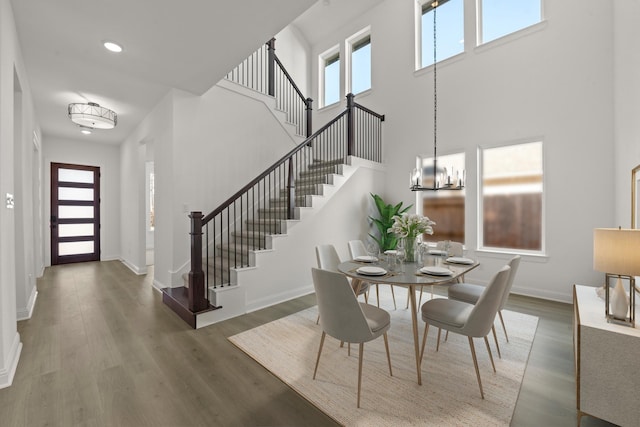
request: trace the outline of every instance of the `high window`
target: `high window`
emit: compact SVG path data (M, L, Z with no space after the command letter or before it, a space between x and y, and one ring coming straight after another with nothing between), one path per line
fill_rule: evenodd
M531 142L490 148L480 149L479 154L481 162L481 184L480 201L481 223L478 228L480 247L537 252L543 252L543 142Z
M349 85L350 89L346 90L354 94L363 92L371 88L371 39L369 34L364 35L360 34L347 41L347 48L350 52L350 80Z
M423 240L429 242L435 242L445 240L450 240L465 243L465 190L464 190L449 191L445 190L417 192L418 213L422 209L421 213L436 222L433 235L424 235ZM465 153L457 153L437 157L438 170L435 176L437 180L445 179L453 171L463 171L465 167ZM423 186L433 187L433 158L418 158L418 163L422 168ZM463 177L451 176L452 180Z
M337 46L336 48L320 56L320 69L321 77L320 82L322 83L321 92L321 106L327 106L335 103L340 100L340 54Z
M486 43L529 26L541 21L541 0L478 0L478 19L479 37L478 44Z
M464 19L463 0L440 0L437 8L436 17L436 37L437 43L436 50L438 62L463 52L464 50ZM420 58L418 62L420 69L433 64L434 54L434 9L430 0L421 3L419 24L420 26L420 50Z

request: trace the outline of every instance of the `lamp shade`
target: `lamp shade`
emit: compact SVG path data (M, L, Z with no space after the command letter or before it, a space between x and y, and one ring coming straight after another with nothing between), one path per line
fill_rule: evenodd
M628 276L640 276L640 229L625 229L604 228L600 229L594 229L594 253L593 264L595 270L602 272Z
M115 127L117 123L117 114L112 110L102 107L95 103L90 102L85 104L79 103L73 103L68 105L68 115L72 122L76 123L77 125L82 126L99 129L111 129Z

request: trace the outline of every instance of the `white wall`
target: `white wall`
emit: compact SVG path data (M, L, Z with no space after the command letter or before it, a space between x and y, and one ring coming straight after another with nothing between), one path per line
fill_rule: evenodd
M33 188L33 164L38 164L40 154L33 151L32 139L34 132L39 135L31 92L22 59L10 2L6 0L0 0L0 195L1 199L0 210L0 388L11 385L22 347L17 329L18 313L29 315L35 293L35 277L39 272L38 259L33 256L39 237L33 233L34 217L40 216L33 212L32 203L34 199ZM6 209L4 197L7 193L13 194L17 209Z
M154 234L154 263L156 267L154 271L155 282L167 285L171 261L170 257L172 244L170 229L172 225L171 210L173 194L170 183L173 172L173 149L172 145L173 133L173 111L172 104L173 94L169 92L120 147L121 179L120 183L121 205L121 227L120 231L121 241L120 255L123 262L135 272L140 273L146 272L145 251L146 242L145 231L145 201L144 178L145 162L151 160L147 156L147 151L153 151L156 191L156 230ZM159 234L160 229L169 230ZM147 145L154 147L148 149Z
M310 47L303 35L294 25L290 25L275 36L275 48L276 54L289 74L291 75L296 84L302 92L304 96L313 98L311 91L310 71L311 63ZM313 107L317 109L317 101Z
M612 179L615 184L616 208L616 214L614 226L619 225L627 229L631 224L631 170L640 164L640 79L640 52L636 46L640 37L640 31L637 24L640 20L640 3L633 1L613 2L615 24L613 28L615 42L614 47L614 73L613 77L615 92L615 132L613 140L615 144L615 172Z
M144 172L144 158L137 152L139 141L154 140L156 190L155 269L155 283L157 287L182 285L181 273L187 268L190 258L189 211L201 211L206 215L261 172L294 147L296 143L264 102L228 89L230 84L221 83L200 97L176 90L167 96L123 145L121 151L123 182L133 182L140 167ZM144 223L124 222L124 218L141 216L133 212L136 199L144 201L139 189L134 184L122 186L123 208L123 245L122 254L124 259L136 258L143 249L135 240ZM144 203L138 210L143 213Z
M101 229L100 233L101 251L100 260L119 260L120 248L120 168L119 149L118 145L100 144L90 141L91 135L87 135L86 139L68 140L45 136L43 139L44 181L45 188L49 189L51 184L51 163L65 163L100 167L100 195L101 199L100 210ZM51 230L47 227L45 231L45 261L47 266L51 265ZM46 191L44 201L45 218L50 218L51 204L51 196L50 191Z
M545 183L546 254L542 257L524 256L514 288L515 292L570 302L572 283L598 284L602 277L592 269L592 228L614 225L614 194L611 180L614 175L613 138L613 12L611 3L604 4L594 1L567 0L562 2L544 1L545 21L523 35L512 36L472 50L438 65L438 154L464 151L467 159L466 248L483 263L472 279L485 283L494 271L508 259L508 254L477 252L477 147L504 143L542 139L544 143ZM408 174L414 166L416 155L429 155L433 150L433 76L430 70L414 72L414 3L387 0L312 47L314 94L317 98L317 55L336 44L343 45L344 40L367 25L371 25L373 73L371 93L357 101L386 116L384 132L387 175L384 196L415 204L415 195L408 190ZM320 111L318 123L326 122L336 112L329 108L327 112ZM473 20L466 19L467 34L474 34ZM474 0L465 0L465 8L474 7ZM629 49L637 38L628 37ZM629 20L629 30L635 21Z

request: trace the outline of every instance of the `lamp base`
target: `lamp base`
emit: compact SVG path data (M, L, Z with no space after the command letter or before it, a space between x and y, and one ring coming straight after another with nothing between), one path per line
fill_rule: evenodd
M606 273L604 289L605 293L605 315L607 322L631 327L635 327L635 278L632 276L618 275ZM622 278L629 280L629 286L630 292L627 296L621 281ZM612 292L609 286L610 278L617 278L617 283Z

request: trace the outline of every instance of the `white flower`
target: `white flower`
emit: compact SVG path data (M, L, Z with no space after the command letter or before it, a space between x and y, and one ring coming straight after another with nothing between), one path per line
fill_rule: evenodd
M392 232L402 238L414 238L423 233L433 234L433 230L432 226L436 224L435 222L430 220L428 217L415 214L410 214L404 213L400 216L393 216L394 222L391 228L388 229L388 232Z

